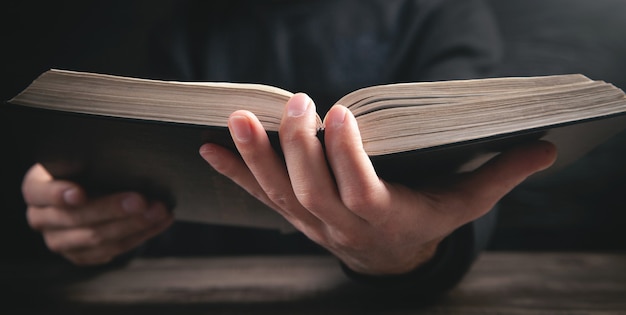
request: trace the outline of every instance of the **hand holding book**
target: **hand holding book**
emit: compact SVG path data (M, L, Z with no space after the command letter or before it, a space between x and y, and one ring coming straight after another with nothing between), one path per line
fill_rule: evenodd
M73 71L51 70L43 74L21 93L2 107L10 122L17 141L30 144L25 155L44 165L54 178L77 182L93 195L125 191L139 191L148 198L162 200L173 210L177 220L289 230L294 229L285 220L232 182L209 168L197 154L198 147L207 141L235 149L227 128L228 115L243 108L255 113L266 131L274 149L280 151L278 135L284 105L293 93L267 85L214 82L178 82L151 80ZM624 128L626 119L626 97L622 91L610 84L574 74L570 75L388 84L364 88L348 94L335 102L348 108L357 120L364 149L380 177L388 181L413 186L430 179L475 169L488 158L521 143L542 138L556 144L560 157L545 175L563 168ZM321 119L315 114L315 131L322 127Z
M303 96L268 86L247 84L168 82L51 69L3 107L17 141L29 144L25 153L49 172L45 181L33 181L27 176L23 190L44 192L43 199L27 200L32 207L51 210L28 215L35 228L47 226L48 214L66 216L68 232L83 234L82 243L55 243L63 254L76 253L77 247L96 261L112 252L101 248L116 227L99 230L80 229L80 216L86 209L102 207L112 215L123 208L120 197L130 192L140 193L148 211L153 200L163 201L178 220L289 230L294 226L341 258L350 268L363 273L401 273L427 259L438 241L457 227L485 213L503 195L528 176L552 163L556 151L552 145L536 139L545 139L559 147L559 158L554 166L566 166L625 127L626 99L622 91L609 84L578 75L396 84L366 88L344 96L326 116L326 129L320 134L321 120L313 106L304 107ZM86 193L84 203L70 204L59 203L63 194L57 188L64 180ZM413 255L396 257L406 245ZM202 143L201 155L216 168L208 167L197 152ZM381 256L395 258L395 263L378 260ZM502 152L494 159L484 165L485 158ZM128 248L127 241L113 251Z
M354 271L369 274L392 274L406 272L428 260L434 252L439 241L457 227L489 211L499 198L530 174L550 165L555 156L554 146L544 142L534 142L504 153L474 172L455 176L417 190L386 182L378 177L360 142L360 134L353 115L341 106L334 107L326 116L325 148L321 147L315 131L314 105L305 95L297 94L289 103L281 125L281 143L285 155L283 160L270 145L265 131L252 113L244 111L233 112L229 120L229 126L241 157L230 150L214 144L204 144L199 153L214 167L287 218L291 223L315 241L326 247ZM105 262L164 230L173 221L160 202L152 202L133 192L123 192L89 199L82 188L71 182L53 179L40 165L35 165L27 175L23 184L26 201L29 205L28 216L30 225L42 232L50 248L78 264L97 264Z
M135 192L124 192L114 193L96 198L89 198L84 188L72 182L54 179L41 164L35 164L26 174L23 184L23 194L27 207L27 220L32 229L40 232L48 248L52 251L61 255L76 265L95 265L107 263L117 256L137 247L149 239L161 233L169 227L173 221L173 215L162 202L148 200L143 196Z
M336 105L326 115L324 148L317 137L315 105L305 94L297 94L288 101L281 122L279 136L284 159L276 154L261 123L251 112L237 111L230 116L228 126L241 157L222 147L212 144L203 145L200 150L202 157L218 171L231 179L282 215L299 230L334 254L353 270L359 273L377 275L402 274L410 271L429 260L435 253L438 243L454 230L491 210L497 201L528 176L551 165L556 157L556 148L549 143L540 141L520 146L502 154L473 172L453 176L436 184L430 184L415 190L380 179L363 147L356 119L344 106Z

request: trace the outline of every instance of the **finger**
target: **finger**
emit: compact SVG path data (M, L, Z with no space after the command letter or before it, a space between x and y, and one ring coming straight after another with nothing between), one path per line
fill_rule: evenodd
M59 180L54 180L41 164L36 164L29 169L25 176L22 185L22 190L24 198L27 204L35 206L77 206L81 204L87 199L83 189L79 186L71 182Z
M163 204L155 203L146 214L140 214L125 218L119 219L96 225L77 228L57 230L49 230L44 232L44 239L48 248L52 251L60 253L71 251L76 251L105 246L110 243L117 242L139 232L147 229L162 221L170 221L172 216L167 210Z
M36 230L57 229L61 229L84 226L88 226L118 219L125 218L134 214L143 213L148 209L148 203L144 197L137 193L131 192L126 193L120 193L99 198L87 202L84 206L76 208L46 207L29 207L27 211L27 218L30 226Z
M340 198L335 181L330 172L323 147L317 136L318 131L317 116L314 103L307 95L300 93L295 95L288 101L286 109L283 115L279 132L280 140L293 190L299 203L321 220L328 225L346 228L362 220L346 209Z
M311 227L319 225L319 221L301 206L294 194L288 174L283 160L279 158L271 146L266 133L258 119L252 113L245 111L237 111L232 114L228 123L234 142L246 165L268 198L276 205L275 210L277 211L298 228Z
M172 223L174 219L170 218L168 220L164 220L154 224L147 229L127 237L124 239L117 242L105 244L106 245L100 247L86 250L82 250L63 253L66 258L78 265L95 265L107 263L111 261L114 258L133 249L138 247L145 242L166 230Z
M385 183L378 177L370 160L363 148L362 142L356 119L348 109L340 105L332 107L325 119L325 140L327 156L336 180L340 195L343 202L349 209L359 216L370 222L384 222L389 214L387 210L393 209L391 205L392 199Z
M553 144L543 141L537 141L528 144L522 145L502 153L462 179L456 187L459 195L457 200L463 200L464 208L462 217L463 223L476 219L488 211L505 195L531 175L547 168L553 164L556 158L556 148Z
M202 145L199 151L204 160L208 162L216 171L230 179L244 189L253 196L272 208L279 208L276 204L269 199L259 184L254 176L245 164L243 160L229 150L217 145L208 143L203 145Z

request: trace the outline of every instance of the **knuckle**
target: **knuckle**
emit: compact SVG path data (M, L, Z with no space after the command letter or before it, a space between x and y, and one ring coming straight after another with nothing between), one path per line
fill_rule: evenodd
M320 198L319 194L317 194L310 190L306 190L308 191L299 191L296 195L296 197L298 201L301 205L307 209L318 209L324 205L325 203L322 198Z
M266 193L267 197L273 202L280 207L283 208L289 205L289 196L285 193L281 191L271 190L267 190Z
M365 194L350 194L342 198L343 203L347 208L356 213L371 212L370 209L382 209L378 204L379 200L375 199L372 194L363 193Z
M351 195L343 197L342 199L345 206L352 211L358 213L367 208L371 207L371 203L367 201L367 196L365 195L359 195L359 196L351 194Z
M368 249L367 243L364 237L352 232L335 229L330 231L332 240L334 247L359 251Z
M380 208L380 203L381 201L379 195L374 187L367 186L363 187L357 187L351 190L347 190L340 196L345 206L354 211L365 210L373 208Z

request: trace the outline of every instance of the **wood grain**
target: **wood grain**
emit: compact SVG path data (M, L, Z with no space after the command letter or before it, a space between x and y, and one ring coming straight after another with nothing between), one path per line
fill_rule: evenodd
M4 264L2 278L5 289L10 286L11 302L4 307L24 313L67 314L160 314L164 313L189 314L320 314L511 314L626 314L626 254L602 253L545 253L487 252L480 257L463 281L452 291L430 305L384 305L377 303L376 297L360 292L343 274L334 258L321 256L243 257L138 259L122 268L101 273L88 277L72 277L63 269L26 264Z

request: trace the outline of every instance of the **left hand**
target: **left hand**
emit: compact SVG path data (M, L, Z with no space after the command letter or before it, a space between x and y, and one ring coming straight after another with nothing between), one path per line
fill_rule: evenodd
M119 255L132 250L151 238L161 233L171 225L174 219L171 213L162 202L148 200L143 196L135 192L120 192L93 198L89 198L84 188L73 182L56 179L40 164L35 164L27 171L22 184L23 197L27 205L27 220L30 227L41 233L47 247L53 252L57 253L76 265L101 265L109 262Z
M325 121L325 149L317 138L315 105L306 94L297 94L288 101L282 120L279 135L285 161L281 159L271 147L266 133L259 121L251 112L236 111L229 117L229 128L241 158L230 151L214 144L205 144L200 149L200 155L213 167L281 214L299 230L311 239L327 249L355 272L373 275L401 274L411 271L432 258L440 241L456 229L488 212L498 200L528 176L551 165L557 155L553 144L540 141L505 152L475 171L457 176L453 180L417 190L386 182L378 177L362 145L360 134L355 118L345 107L335 106L328 112Z

